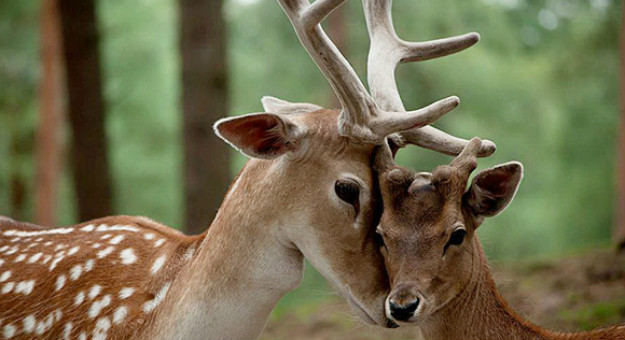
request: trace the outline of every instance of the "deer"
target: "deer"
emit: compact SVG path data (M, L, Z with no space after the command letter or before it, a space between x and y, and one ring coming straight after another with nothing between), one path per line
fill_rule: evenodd
M385 301L385 311L388 317L400 324L418 325L426 339L511 339L596 340L625 339L625 326L617 326L580 333L560 333L542 328L523 319L511 308L498 291L476 231L486 218L495 216L505 210L513 199L523 177L523 165L518 162L509 162L480 171L467 186L470 175L477 167L477 156L481 141L475 137L450 164L437 167L431 172L417 172L394 164L392 152L388 145L379 147L376 153L375 162L384 209L377 230L392 290Z
M264 112L220 119L213 128L219 137L250 158L232 183L212 223L203 234L191 236L142 216L112 216L63 227L43 227L5 219L0 220L0 337L7 339L248 339L257 338L280 297L299 286L306 258L365 322L384 327L397 327L384 313L384 302L389 290L388 277L373 233L381 212L376 180L371 167L374 147L390 137L396 149L411 144L446 154L457 155L468 141L428 126L458 105L458 97L450 97L414 111L404 109L392 74L397 63L431 59L459 52L475 44L480 36L475 33L434 41L407 42L398 38L392 27L389 0L364 0L371 44L368 75L370 94L350 65L322 29L320 23L346 0L278 0L306 51L331 84L342 108L334 110L308 103L294 103L271 97L262 98ZM480 156L489 156L497 149L491 141L481 143Z

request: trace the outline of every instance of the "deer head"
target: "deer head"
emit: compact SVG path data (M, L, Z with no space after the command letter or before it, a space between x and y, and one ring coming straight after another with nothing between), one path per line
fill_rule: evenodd
M479 138L474 138L450 164L438 167L430 173L420 173L394 165L389 146L380 147L376 155L375 163L379 173L379 184L384 203L384 211L377 231L384 243L382 250L391 283L391 291L385 303L386 314L395 321L418 323L430 317L455 297L459 296L478 272L483 262L476 258L481 253L476 231L486 217L494 216L503 211L512 200L523 176L523 166L517 162L510 162L481 171L476 175L467 190L467 183L472 172L477 166L476 158L481 142Z
M278 220L280 241L301 253L327 278L365 320L384 325L383 303L388 287L383 262L374 240L374 227L379 216L376 183L371 167L373 148L389 135L396 147L414 144L446 154L458 154L467 141L446 134L428 125L457 106L459 102L458 97L449 97L420 110L405 111L393 75L397 63L424 60L444 56L468 48L478 41L479 36L475 33L448 39L418 43L407 42L398 38L392 26L389 0L363 0L371 44L369 56L369 84L373 95L369 94L350 65L323 31L319 23L346 0L317 0L311 4L308 0L277 0L290 20L301 43L331 84L341 104L341 111L328 110L312 104L286 102L269 96L263 99L265 112L224 119L216 123L215 130L219 136L238 150L251 158L228 196L236 205L237 196L244 190L254 191L264 198L268 215ZM494 153L495 145L485 140L479 147L481 157ZM244 176L248 182L239 185Z

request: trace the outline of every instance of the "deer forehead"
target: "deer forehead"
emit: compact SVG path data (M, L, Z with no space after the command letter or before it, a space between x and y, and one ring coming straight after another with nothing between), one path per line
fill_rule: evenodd
M195 249L192 245L181 244L176 238L153 229L143 228L136 225L108 224L101 223L74 227L48 229L18 228L0 229L0 334L6 338L21 337L45 337L63 339L78 339L83 338L106 339L113 330L139 324L135 320L143 320L159 306L167 296L171 282L172 271L193 257Z

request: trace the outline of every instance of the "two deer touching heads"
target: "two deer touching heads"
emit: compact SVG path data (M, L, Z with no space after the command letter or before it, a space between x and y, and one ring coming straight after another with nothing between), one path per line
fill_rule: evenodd
M364 15L371 42L368 61L369 92L319 24L346 0L278 0L302 45L331 84L341 104L340 110L328 110L309 103L291 103L267 96L262 100L265 112L224 119L214 125L217 135L251 158L233 182L212 224L201 235L189 236L144 217L114 216L60 228L41 227L0 217L0 339L254 339L258 337L280 297L299 286L306 257L365 322L385 327L414 322L419 323L428 338L539 338L551 335L517 319L494 289L475 231L485 217L498 213L511 201L523 173L519 163L509 163L479 173L467 191L468 176L476 165L476 157L490 156L496 149L490 140L461 140L428 125L458 106L458 97L446 98L419 110L405 110L393 76L398 63L427 60L462 51L480 40L476 33L427 42L410 42L400 39L393 29L390 0L363 0ZM450 165L437 168L432 174L416 173L393 165L392 152L409 144L458 157Z

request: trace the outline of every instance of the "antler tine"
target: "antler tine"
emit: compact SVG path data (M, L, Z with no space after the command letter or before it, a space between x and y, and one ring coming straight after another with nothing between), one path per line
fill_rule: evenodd
M395 69L399 63L427 60L444 56L459 52L473 45L479 41L479 34L471 33L455 37L424 42L407 42L398 37L393 26L391 10L392 0L363 0L363 5L368 31L371 39L368 60L368 82L372 97L380 108L387 111L401 112L406 111L395 81ZM400 133L400 146L410 143L447 154L458 155L469 141L452 136L433 127L427 126L421 128L417 127ZM495 143L483 139L480 154L481 157L492 155L496 148Z
M301 43L329 81L338 97L343 109L339 123L339 131L344 135L350 136L364 142L379 143L388 135L393 133L427 125L457 106L458 102L457 98L453 97L443 100L423 109L409 112L398 110L401 115L394 115L379 108L362 83L351 66L325 33L319 24L326 17L347 0L316 0L312 5L306 0L278 0L281 6L292 24Z

